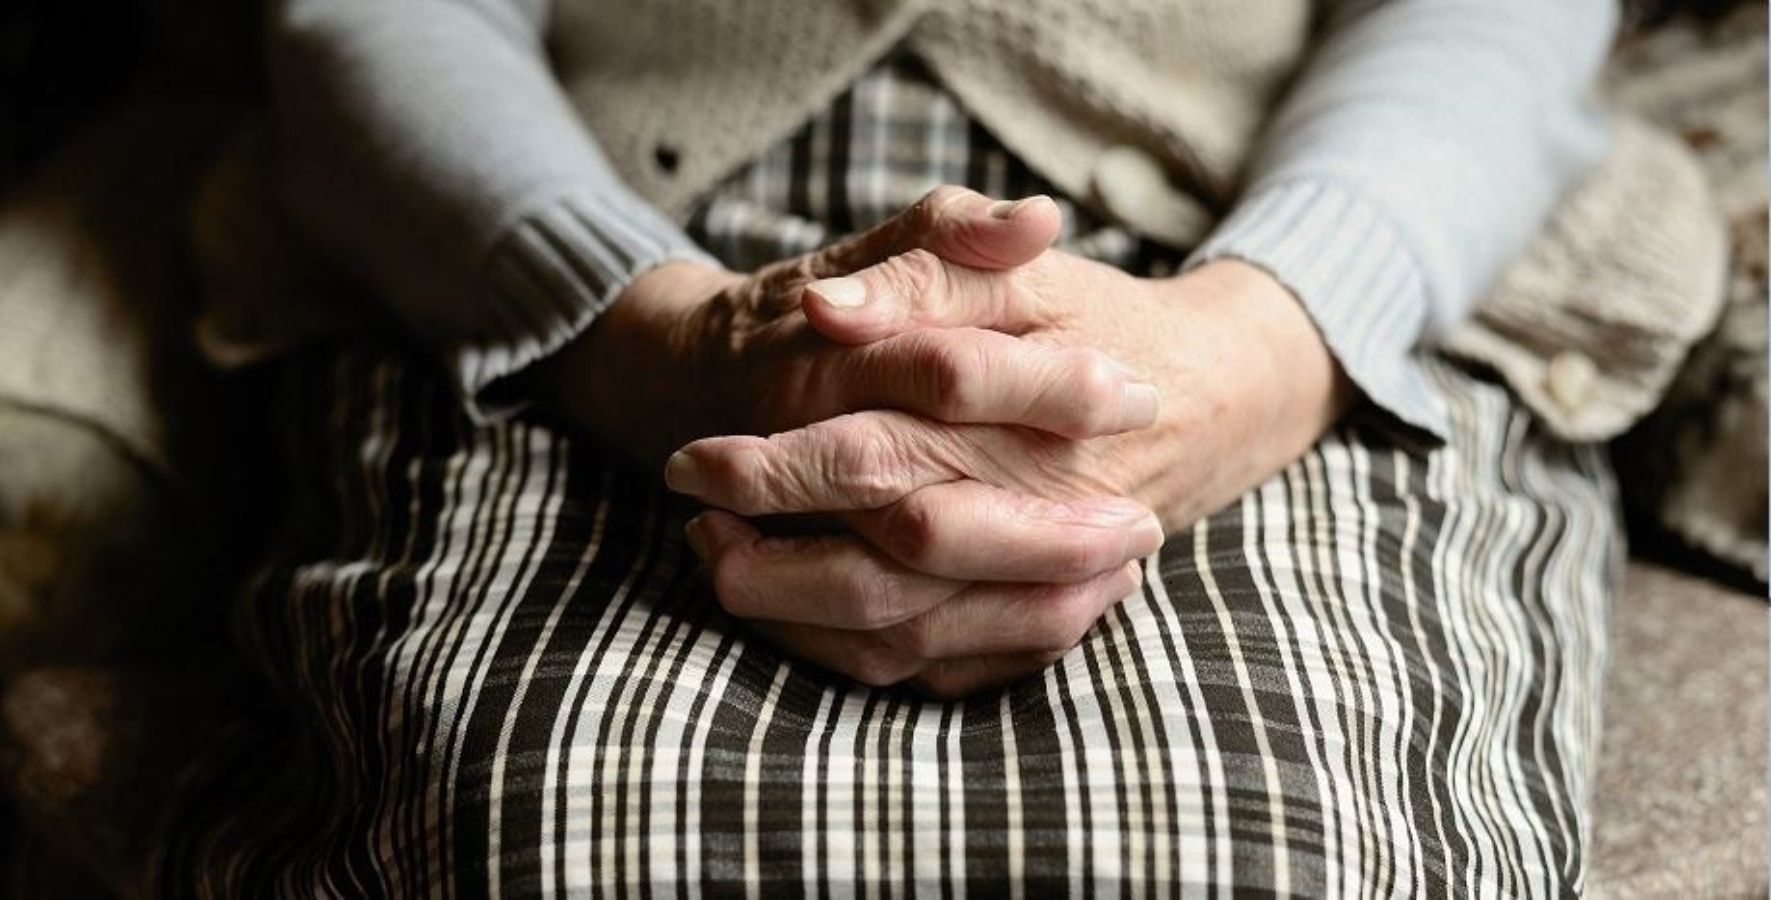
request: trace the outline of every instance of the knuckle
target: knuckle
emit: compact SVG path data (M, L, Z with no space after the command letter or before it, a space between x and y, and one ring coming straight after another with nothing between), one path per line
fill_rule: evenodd
M824 249L769 263L756 270L750 281L751 306L771 319L798 309L801 298L800 289L806 284L838 273L843 268L842 256L846 248L842 245L835 245Z
M931 230L939 226L946 216L947 208L954 202L973 193L969 189L955 184L943 184L932 189L916 202L911 209L910 219L913 227L923 231Z
M861 505L868 508L878 508L898 499L899 471L897 452L892 441L846 431L843 437L834 442L830 456L828 477Z
M889 508L883 518L881 536L890 555L909 566L921 568L932 562L938 553L940 543L941 517L933 504L922 499L920 495L913 495Z
M709 454L702 461L710 482L727 485L734 511L743 514L756 514L766 509L771 495L767 456L754 446L732 447L725 452Z
M768 270L767 282L779 288L798 285L819 279L827 267L824 263L824 256L820 254L805 254L779 264Z
M938 291L943 282L944 268L940 258L927 249L915 248L891 257L874 269L894 293L912 303L919 303L927 296Z
M842 602L846 609L847 627L863 631L876 631L890 627L903 621L901 594L900 587L888 572L871 565L854 567L846 574L842 588L844 595Z
M1083 350L1077 362L1073 376L1080 398L1101 405L1115 399L1123 380L1118 366L1105 352L1092 348Z
M1047 616L1042 617L1033 635L1034 649L1039 655L1054 654L1061 656L1080 643L1099 618L1092 592L1082 589L1071 589L1063 592Z
M715 562L709 574L714 593L722 607L733 616L745 618L754 616L760 607L758 601L760 589L753 577L744 550L734 548L728 551Z
M945 335L947 339L925 343L923 366L928 390L940 415L951 420L962 419L978 412L982 399L982 386L988 383L988 361L977 341L953 340L952 332L936 332Z
M1076 414L1076 426L1091 432L1102 430L1107 426L1118 406L1122 378L1116 367L1105 353L1091 348L1076 353L1066 378L1066 389L1070 392L1071 408Z
M928 659L934 642L933 635L934 624L930 615L922 615L901 622L883 631L882 636L885 641L899 652L916 659Z

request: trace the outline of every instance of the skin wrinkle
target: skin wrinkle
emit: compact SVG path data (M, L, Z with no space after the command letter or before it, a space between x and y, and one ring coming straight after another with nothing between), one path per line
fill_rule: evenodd
M1035 392L1029 395L1021 406L1021 414L1024 418L1030 410L1041 405L1051 406L1060 405L1054 402L1054 395L1062 395L1066 381L1064 377L1065 366L1061 355L1055 353L1048 357L1050 362Z
M892 308L900 313L894 325L904 327L917 324L913 313L920 308L931 318L943 323L951 322L953 315L950 309L928 304L947 303L952 293L947 276L947 268L939 258L925 250L917 249L893 257L870 271L877 276L877 284L869 284L869 299L877 304L885 297L902 298ZM908 301L916 297L922 302Z
M836 487L838 496L847 495L857 508L872 509L886 506L912 487L903 480L903 473L911 467L908 442L902 433L886 429L876 429L873 435L860 435L834 441L821 457L834 471L826 474L826 482ZM817 489L816 485L802 484L801 495L808 495Z
M901 578L891 571L875 565L870 565L852 571L853 584L851 596L855 602L854 626L859 630L872 631L892 626L920 614L928 608L919 604L907 604L906 599L916 595L904 589Z
M992 268L1006 268L1014 265L1009 257L1001 254L991 248L988 241L980 240L975 231L962 226L955 231L954 240L962 251L978 258Z
M1005 299L1002 306L1022 309L1022 316L1028 323L1037 323L1021 329L1021 333L1036 331L1041 324L1048 330L1060 331L1073 325L1072 316L1062 303L1051 302L1048 298L1063 296L1057 283L1051 262L1053 258L1049 253L1040 255L1025 265L1008 270L1000 279L1005 285L1000 289L1004 298L1021 298L1017 300Z

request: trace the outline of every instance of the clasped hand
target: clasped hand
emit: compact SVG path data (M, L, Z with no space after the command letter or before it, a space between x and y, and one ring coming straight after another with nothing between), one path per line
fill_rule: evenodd
M1050 248L1062 223L1049 198L996 202L963 188L943 187L875 230L746 276L688 262L664 265L639 278L586 335L542 370L543 391L571 422L643 459L662 460L668 485L713 507L690 522L686 531L723 607L793 654L871 685L907 684L931 695L952 698L1042 670L1074 646L1111 606L1134 591L1163 536L1228 503L1303 452L1344 408L1350 391L1305 313L1283 287L1251 266L1213 262L1176 278L1144 279ZM818 533L766 534L757 517L810 514L833 526Z

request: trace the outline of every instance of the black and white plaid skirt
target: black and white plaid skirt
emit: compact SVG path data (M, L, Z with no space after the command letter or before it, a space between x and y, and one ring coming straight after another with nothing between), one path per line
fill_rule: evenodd
M680 535L691 506L609 452L529 420L474 427L431 365L392 351L355 348L284 361L285 477L293 507L283 536L238 610L242 644L286 702L287 733L217 750L214 784L193 789L194 827L158 861L167 893L237 896L597 896L1200 895L1243 891L1310 896L1562 896L1582 887L1609 603L1621 557L1611 477L1601 448L1555 441L1502 386L1441 361L1426 364L1452 415L1450 442L1432 449L1373 409L1355 412L1291 467L1148 558L1146 582L1055 667L1007 690L951 704L856 686L780 655L718 609ZM1000 197L1050 191L904 58L869 73L821 116L716 190L691 221L695 238L734 268L750 268L874 224L940 182L959 182ZM1064 247L1144 274L1165 271L1177 260L1067 203Z

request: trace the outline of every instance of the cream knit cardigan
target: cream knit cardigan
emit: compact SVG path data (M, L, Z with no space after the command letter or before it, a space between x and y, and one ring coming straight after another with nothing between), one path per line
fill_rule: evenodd
M1583 440L1614 435L1653 405L1690 344L1714 322L1725 256L1720 224L1696 167L1674 142L1629 121L1610 127L1583 100L1605 50L1611 0L1347 0L1320 10L1305 0L651 0L377 0L283 0L272 27L282 155L275 185L308 234L374 284L401 320L450 359L469 397L577 335L635 273L664 259L697 253L674 225L706 189L803 122L891 47L905 42L988 129L1056 186L1137 232L1196 251L1191 262L1236 255L1268 268L1299 295L1350 375L1372 398L1407 421L1435 431L1445 415L1408 358L1424 339L1499 371L1560 435ZM269 323L270 293L258 290L235 320Z

